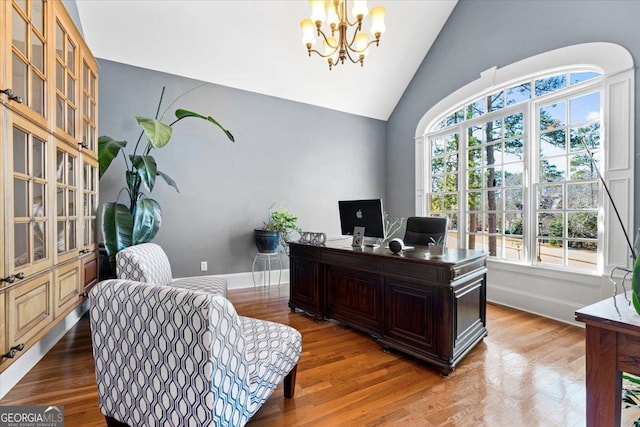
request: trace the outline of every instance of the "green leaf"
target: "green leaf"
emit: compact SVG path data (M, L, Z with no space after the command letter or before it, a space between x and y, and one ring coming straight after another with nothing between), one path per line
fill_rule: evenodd
M172 187L178 192L180 192L178 188L177 183L168 175L158 170L156 174L160 176L164 179L166 183Z
M148 242L156 236L161 224L161 209L159 204L153 199L142 198L137 201L136 205L134 222L133 227L133 244L135 245Z
M234 136L218 122L210 116L204 116L194 112L182 109L177 109L175 112L176 117L180 120L184 118L190 117L199 118L210 122L214 124L221 129L232 142L235 142Z
M122 204L114 203L105 203L102 212L101 224L104 244L111 263L115 266L115 254L125 248L131 246L132 242L133 221L133 217L130 212L128 207Z
M172 128L158 120L144 117L139 115L135 115L136 120L142 127L151 145L155 148L159 148L163 147L169 143L172 133Z
M115 157L119 154L120 150L127 145L127 141L117 141L107 136L100 136L98 140L98 152L99 174L100 179L108 168Z
M156 177L158 174L157 169L157 165L155 159L151 156L131 155L130 157L132 164L137 171L142 181L149 192L152 191L154 186Z

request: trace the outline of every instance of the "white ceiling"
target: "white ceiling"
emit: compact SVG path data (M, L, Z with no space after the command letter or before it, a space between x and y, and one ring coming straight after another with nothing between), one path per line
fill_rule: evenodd
M369 9L378 4L387 7L386 30L379 47L372 46L363 68L356 64L346 63L330 71L325 60L315 55L309 58L301 41L300 21L310 15L309 2L302 0L99 0L76 0L86 41L96 57L305 103L378 119L387 120L456 4L456 0L368 0ZM368 31L371 22L368 17L363 28Z

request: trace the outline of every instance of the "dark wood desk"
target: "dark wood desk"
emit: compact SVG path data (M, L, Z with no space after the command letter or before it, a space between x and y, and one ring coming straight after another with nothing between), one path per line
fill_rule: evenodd
M420 247L397 256L384 248L352 248L348 240L321 246L290 243L290 308L304 310L320 319L331 318L372 335L384 347L393 348L437 365L443 374L450 373L461 358L486 336L486 254L481 251L451 249L441 258L431 258L426 247Z
M612 297L576 311L575 319L586 324L586 380L587 412L587 427L620 426L621 414L622 371L640 376L640 318L624 299L624 295L619 295L615 298L621 315L616 311ZM632 298L629 292L628 298Z

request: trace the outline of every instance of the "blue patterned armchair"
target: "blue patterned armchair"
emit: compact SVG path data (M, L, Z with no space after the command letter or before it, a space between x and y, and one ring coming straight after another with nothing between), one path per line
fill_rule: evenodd
M153 243L145 243L125 248L116 254L116 273L118 278L136 281L181 287L215 293L227 297L227 283L225 279L211 275L185 278L173 279L169 259L161 247Z
M284 379L284 397L293 398L297 365L301 352L301 334L287 325L239 316L227 298L212 293L126 280L108 280L98 283L89 293L91 330L100 408L110 426L244 426Z

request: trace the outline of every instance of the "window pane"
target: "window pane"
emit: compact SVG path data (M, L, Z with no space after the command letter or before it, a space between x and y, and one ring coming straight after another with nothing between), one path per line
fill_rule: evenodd
M507 89L507 104L510 105L518 103L524 101L529 100L531 96L531 84L528 82L517 86Z
M505 141L505 161L519 161L523 160L524 148L524 144L523 139L514 139Z
M566 75L562 74L563 75L559 75L537 80L535 82L535 96L541 96L552 92L565 87L566 85Z
M57 226L57 249L58 253L64 253L66 250L67 245L66 242L66 221L62 220L64 221L58 221Z
M515 164L511 164L503 166L504 174L504 186L521 186L523 183L524 169L522 163Z
M67 45L68 50L67 53L67 66L72 74L75 74L75 46L70 42L68 42Z
M77 221L73 220L74 221L69 221L68 228L69 226L69 250L72 250L77 249L76 234L76 227Z
M64 33L59 24L57 25L56 26L56 54L63 62L64 60Z
M563 185L548 185L546 186L538 186L538 208L544 210L557 210L563 208ZM545 213L540 215L546 215Z
M510 237L505 238L505 251L504 258L508 260L515 261L521 261L523 258L523 239L520 237L508 236Z
M498 110L504 107L504 91L500 91L495 93L488 96L487 97L487 106L488 106L487 110L490 112Z
M475 211L481 209L481 201L482 201L480 192L469 192L467 195L467 209L470 211Z
M485 149L486 153L486 160L485 164L491 166L489 165L499 164L503 162L502 155L502 144L500 143L491 145L487 145Z
M446 157L446 171L449 172L456 172L458 169L458 156L457 154L453 154Z
M482 187L482 177L483 175L481 170L469 170L467 176L467 187L470 189L481 189Z
M85 219L84 223L83 240L83 246L87 246L91 244L90 233L90 221Z
M32 51L31 60L32 64L42 73L44 73L44 51L43 44L39 37L38 37L34 31L31 36Z
M56 181L59 183L64 183L64 163L65 153L62 151L58 150L56 154Z
M466 119L470 119L481 116L485 111L485 100L486 99L482 98L473 103L468 105L466 109Z
M12 9L12 40L13 46L19 50L25 57L28 57L27 48L27 23L18 12L14 9Z
M71 105L67 105L67 131L70 135L75 137L75 110Z
M46 236L46 223L42 222L37 222L34 226L34 261L45 259L47 255L46 250L47 239Z
M76 82L71 75L67 75L67 93L66 95L68 99L71 103L75 103L75 84Z
M570 76L570 84L572 85L580 83L591 79L600 76L601 74L594 72L580 72L576 73L571 73Z
M27 173L27 144L28 139L27 134L23 132L19 129L14 127L13 130L13 166L14 172L25 174Z
M570 180L583 180L597 178L597 173L593 164L590 157L586 154L582 154L578 155L570 156Z
M436 194L434 195L430 195L429 198L429 205L428 207L430 211L442 211L443 207L443 196L441 195Z
M506 189L505 192L505 209L510 210L522 210L524 202L523 197L523 189Z
M589 183L567 184L568 209L598 209L599 193L599 187L597 182L590 182Z
M20 223L14 225L14 261L16 267L26 264L30 262L29 252L28 247L28 224Z
M566 134L564 130L558 130L541 134L540 139L540 157L547 157L559 155L566 153Z
M31 22L34 27L38 30L40 34L44 34L44 16L43 11L44 7L43 4L43 0L32 0L31 5L32 5L31 14Z
M571 212L567 214L568 226L568 237L572 238L593 239L597 239L597 214L594 212Z
M32 99L31 106L33 110L37 112L44 117L45 115L44 107L45 87L45 83L43 79L34 71L32 73Z
M590 121L599 120L600 118L600 96L599 92L596 92L569 100L570 114L570 123L573 124Z
M56 86L57 90L64 94L65 92L65 86L64 88L65 80L65 73L66 75L63 65L58 61L56 61Z
M554 129L560 127L565 126L566 122L565 109L565 101L552 104L544 107L540 109L540 129L541 131Z
M20 179L14 179L14 193L13 197L14 201L14 211L13 216L18 218L22 217L23 218L29 216L28 201L28 182Z
M76 208L76 192L72 190L68 190L68 215L71 216L75 216L77 215Z
M591 151L600 149L600 125L599 121L587 126L575 128L571 128L570 133L570 145L571 151L583 150L585 149L584 144L586 144Z
M458 198L457 194L449 194L444 196L444 210L447 211L456 211L458 206Z
M64 99L59 96L56 96L56 126L61 129L64 129L65 121L65 104L66 106Z
M76 186L75 172L75 168L76 160L73 156L67 156L67 184L70 186Z
M46 155L45 142L33 136L33 171L32 175L35 177L44 179L46 174L45 165L46 160L45 157Z
M66 204L64 198L65 192L64 188L60 187L57 187L56 204L57 207L56 212L58 217L66 216L65 213L64 208L65 210Z
M524 130L524 118L522 113L518 113L505 118L505 138L522 135Z
M574 268L586 270L594 270L597 265L597 242L591 242L573 241L569 240L568 245L569 249L568 266Z
M490 122L487 122L486 127L486 141L490 142L491 141L497 140L502 138L502 120L498 119Z
M547 159L540 161L540 182L555 182L564 181L566 174L566 166L565 157L559 158L553 158Z
M509 212L505 214L505 218L506 234L514 236L523 236L523 220L521 212ZM523 240L519 239L520 243Z
M12 58L12 88L15 94L16 95L22 97L23 100L29 104L29 99L27 96L27 78L28 68L27 64L22 61L14 52Z
M47 216L46 207L47 203L46 198L46 190L45 192L46 185L42 184L38 184L34 183L33 186L34 199L33 200L33 209L32 216L41 218Z

